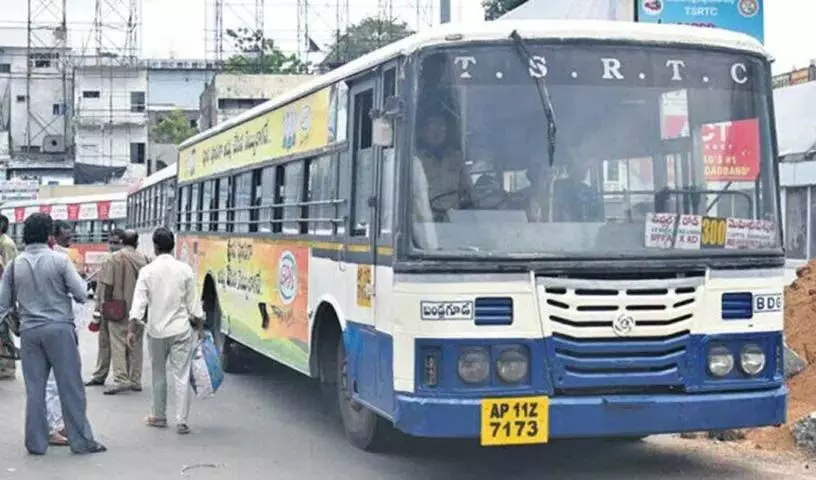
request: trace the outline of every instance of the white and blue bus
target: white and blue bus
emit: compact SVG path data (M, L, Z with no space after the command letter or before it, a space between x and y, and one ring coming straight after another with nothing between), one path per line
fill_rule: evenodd
M422 32L357 59L180 144L177 203L178 253L196 269L210 326L217 332L227 370L239 370L238 347L254 350L321 382L339 409L348 439L359 448L376 449L396 430L415 436L479 438L483 445L527 444L572 437L642 437L650 434L777 425L785 421L787 392L783 380L783 256L769 56L760 44L745 35L715 29L616 22L560 21L495 22L469 26L449 25Z

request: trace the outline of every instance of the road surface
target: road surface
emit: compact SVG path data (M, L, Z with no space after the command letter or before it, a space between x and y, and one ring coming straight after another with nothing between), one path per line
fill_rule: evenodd
M149 404L149 390L104 397L100 388L88 388L90 418L97 436L110 449L107 453L85 456L72 455L67 448L51 447L45 457L27 456L23 446L24 390L22 380L0 383L2 433L0 437L0 479L160 480L178 478L209 479L342 480L374 480L397 479L450 480L512 478L516 480L551 478L588 479L673 479L677 478L758 479L814 479L816 475L802 458L779 456L726 444L658 436L632 445L616 445L606 442L562 442L540 447L505 449L481 449L470 441L406 441L395 454L370 454L356 450L344 441L336 420L324 412L314 383L271 362L259 360L255 373L229 377L215 399L194 402L190 423L193 434L179 437L172 428L157 431L141 424ZM84 330L80 336L86 374L92 369L96 351L96 336Z

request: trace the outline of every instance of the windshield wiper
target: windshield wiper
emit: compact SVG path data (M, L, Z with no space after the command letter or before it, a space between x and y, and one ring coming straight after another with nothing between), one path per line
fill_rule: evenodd
M536 87L547 121L548 159L551 167L554 163L555 143L557 130L556 125L555 115L551 99L545 82L543 76L536 77L531 75L535 83ZM527 48L524 40L520 35L516 29L509 36L514 42L518 56L525 63L525 67L529 68L536 63L532 55Z

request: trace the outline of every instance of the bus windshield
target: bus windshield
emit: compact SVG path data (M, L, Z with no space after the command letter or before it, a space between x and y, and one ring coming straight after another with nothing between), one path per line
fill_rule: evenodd
M710 49L623 44L545 43L529 40L522 55L508 39L507 43L445 47L420 54L411 170L412 246L425 254L578 256L595 257L711 253L713 249L750 251L780 249L769 103L770 89L766 61L751 54ZM549 126L540 82L545 82L554 115ZM554 139L552 159L547 151Z

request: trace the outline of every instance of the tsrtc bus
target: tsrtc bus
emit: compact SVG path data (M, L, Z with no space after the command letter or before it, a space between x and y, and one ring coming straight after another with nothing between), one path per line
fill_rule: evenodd
M115 228L124 228L126 213L126 194L122 192L75 196L58 197L41 199L7 202L1 206L0 210L10 221L9 235L15 240L19 248L23 248L23 225L26 218L34 212L48 212L54 220L66 220L73 227L74 233L69 253L79 273L90 280L92 290L94 282L93 275L100 267L109 253L108 237Z
M227 370L236 370L242 345L320 381L337 403L348 440L363 449L380 448L395 429L414 436L479 438L482 446L543 443L555 438L595 437L638 438L651 434L782 424L785 420L787 391L782 378L783 266L769 57L761 45L743 34L683 26L581 21L500 21L465 27L449 25L425 31L366 55L180 144L177 200L178 252L196 271L209 324L216 331Z
M154 256L152 241L152 233L158 226L175 227L175 207L176 179L178 165L174 163L160 170L141 180L130 189L127 196L127 226L139 233L139 245L138 249L150 257Z

